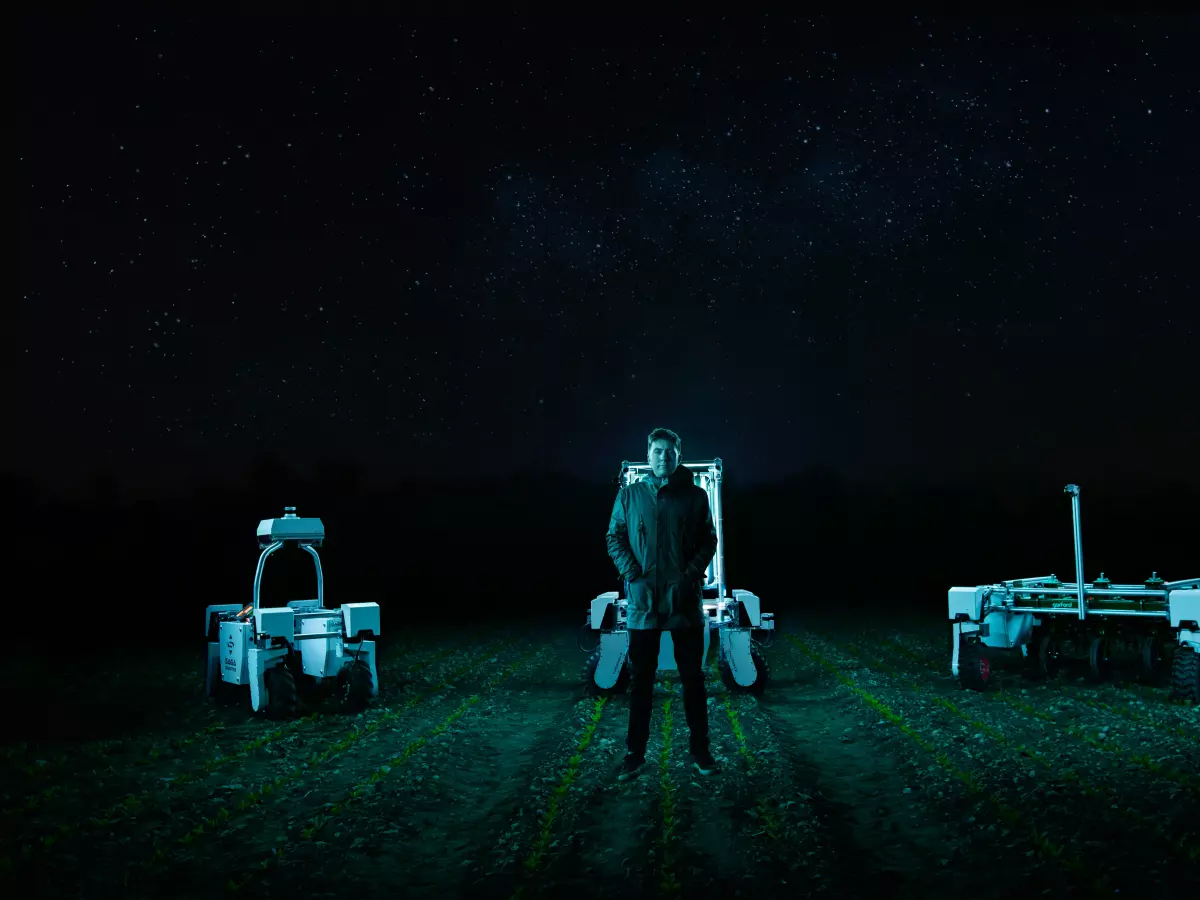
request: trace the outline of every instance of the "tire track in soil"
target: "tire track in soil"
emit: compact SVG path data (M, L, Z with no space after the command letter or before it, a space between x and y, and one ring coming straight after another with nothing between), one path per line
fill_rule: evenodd
M587 873L560 865L563 856L579 849L584 809L595 791L615 784L615 771L624 752L624 739L628 709L619 696L609 696L587 752L582 757L578 776L570 788L555 825L551 844L537 872L527 878L515 869L529 852L540 830L541 823L537 815L539 805L534 796L539 775L531 772L529 783L530 798L514 797L509 808L509 825L497 840L493 832L488 851L491 869L483 874L483 880L473 878L463 896L478 900L507 900L514 897L534 898L578 893L586 888L594 889L598 878L604 878L606 873ZM595 702L588 698L579 702L578 721L588 718ZM562 875L581 878L569 887L554 880ZM563 746L566 751L568 740L564 738Z
M996 818L986 801L972 796L960 782L948 775L936 775L938 791L922 791L919 781L931 782L926 772L941 769L924 749L888 723L813 662L818 678L803 714L803 727L795 716L780 716L781 743L789 748L815 786L814 805L832 836L836 896L877 897L883 883L890 897L921 899L936 896L969 896L986 900L1070 889L1058 868L1029 859L1023 840L1013 838L1002 823L985 824L976 817ZM908 703L880 696L881 700L909 720ZM829 652L821 653L844 672L855 669ZM820 653L821 635L803 631L800 640L813 643ZM976 764L970 759L953 761L960 770L972 772ZM954 746L939 747L948 758L961 755ZM904 772L914 772L912 783Z
M732 694L706 669L711 743L724 768L720 774L704 778L693 772L686 758L687 733L681 709L672 709L676 724L672 741L671 774L675 784L679 841L674 847L683 896L760 897L813 895L827 879L816 874L825 868L817 824L790 772L767 725L767 714L753 712L758 702L748 695ZM628 714L627 695L611 698L596 744L609 750L595 753L575 787L584 797L573 802L574 807L592 806L591 818L564 841L571 845L545 867L556 873L576 871L588 876L580 879L558 878L553 895L596 896L610 892L603 885L618 884L617 891L626 897L632 891L625 881L641 868L635 896L661 896L656 863L648 851L656 850L661 827L656 765L661 742L662 702L666 699L682 700L678 682L661 678L656 688L646 769L632 785L622 786L613 778L624 748ZM627 839L635 828L619 827L616 838L587 838L598 822L612 824L609 810L618 803L610 794L648 810L632 817L652 826L642 830L635 849ZM727 697L752 728L748 743L779 762L760 764L748 772L723 704ZM590 868L583 858L590 842L599 857L606 849L620 852L626 869L614 869L615 854ZM778 838L768 838L755 804L761 799L776 816ZM464 895L490 899L511 896L503 890ZM527 893L528 898L548 892L543 882ZM813 882L808 889L801 884L796 871Z
M88 772L70 766L86 766L89 760L77 757L53 772L59 786L75 781L87 785L88 816L104 819L119 811L120 802L132 795L143 801L152 798L143 785L163 780L164 790L177 791L181 776L207 776L201 763L179 768L196 754L208 759L237 754L255 740L280 730L315 734L325 725L345 725L345 719L324 709L316 716L281 723L252 714L246 706L215 705L200 693L201 712L210 724L206 730L175 737L152 736L127 738L101 759L92 760ZM0 813L0 839L9 840L15 823L26 839L40 827L44 833L55 833L54 826L46 826L43 820L81 819L77 811L63 811L63 805L80 801L78 790L63 790L43 801L30 804L33 794ZM385 701L413 682L402 677L390 683L387 675L399 675L404 661L393 656L380 660L381 700ZM463 648L450 647L421 654L415 662L418 672L444 655L453 655ZM135 757L134 750L177 740L181 745L150 756ZM232 743L239 749L217 753L214 746ZM82 833L86 828L76 827L71 834Z
M729 846L735 848L743 878L737 892L749 896L776 896L782 894L796 898L816 896L829 882L827 851L811 801L812 791L799 781L790 754L772 727L769 703L792 703L796 695L798 673L793 659L772 655L772 679L762 699L719 685L712 715L721 717L728 737L730 778L725 791L736 838ZM736 717L746 743L746 754L742 754L726 704Z
M586 791L580 784L604 787L609 781L616 785L615 774L624 750L624 742L628 721L628 695L609 696L588 753L581 764L576 782L569 790L576 795L563 804L554 831L559 837L552 842L551 850L561 842L578 843L578 834L571 830L572 823L578 819L583 800L578 797ZM533 879L513 879L500 895L506 897L520 896L529 898L547 893L545 869L562 868L562 864L551 861ZM656 686L655 700L660 703L668 698L676 700L682 696L678 684L660 681ZM650 771L658 762L648 747L646 767L637 780L653 779L655 774ZM532 842L535 822L522 829L530 834L514 839L522 848ZM682 780L680 776L687 773L686 765L672 754L676 780ZM594 704L590 701L583 704L585 714L580 718L589 720ZM719 854L728 847L723 840L715 849ZM661 728L655 746L661 750ZM580 887L594 887L595 879L589 879L588 884ZM690 785L698 790L703 786L693 781ZM656 707L660 715L658 720L661 725L662 705ZM478 895L482 897L497 896L490 893ZM711 854L703 861L711 863ZM556 886L561 893L564 889L561 884ZM652 729L656 722L652 712Z
M98 765L110 768L120 765L145 765L151 748L176 742L183 743L203 735L205 728L214 725L224 725L227 732L244 724L249 702L234 704L213 703L204 693L203 657L177 654L155 662L161 669L155 684L171 683L186 685L175 693L159 691L159 702L163 707L151 731L136 730L109 738L86 740L46 740L11 746L0 751L0 784L19 775L24 786L51 776L67 777L86 772ZM455 643L452 639L435 641L407 635L403 639L380 650L379 665L398 668L404 660L395 658L416 648L444 647ZM108 681L117 681L123 676L139 685L143 681L136 670L109 675ZM92 681L84 688L94 697L101 686ZM195 673L180 676L179 669L195 669ZM165 760L173 756L169 751L161 755ZM431 648L424 656L434 655Z
M575 824L560 853L549 858L544 867L540 894L551 897L598 898L618 894L624 899L658 898L656 837L661 831L657 761L661 745L662 703L671 693L656 687L645 765L634 780L623 783L616 781L616 772L625 751L629 709L627 695L618 695L608 701L615 706L597 728L598 752L586 778L580 778L580 794L573 804Z
M233 809L234 800L250 797L247 787L237 781L237 774L216 776L229 781L231 792L217 798L213 783L197 780L179 794L171 793L168 807L147 806L134 814L128 824L143 833L134 837L119 822L105 834L95 834L74 854L55 853L59 863L51 869L36 868L41 896L77 896L78 881L62 885L63 880L82 879L85 884L118 884L129 867L147 862L151 841L175 857L175 874L200 856L200 870L192 882L197 883L212 880L205 861L222 855L221 845L226 856L233 857L250 844L265 851L279 834L276 828L252 829L253 824L277 817L281 805L293 801L295 793L319 783L323 788L344 782L343 767L359 752L399 733L423 729L428 719L438 719L471 692L473 674L494 659L502 669L504 661L520 655L520 647L513 643L478 654L472 666L433 695L415 697L395 690L401 708L398 712L382 705L372 707L352 724L337 716L320 722L317 728L289 734L290 746L262 748L266 755L254 772L259 789L270 783L277 772L289 780L276 792L259 791L260 799L243 810ZM175 810L188 808L203 803L214 811L233 810L217 835L203 834L201 840L180 849L180 828L195 825L195 816L180 816ZM356 732L364 736L306 773L310 755L328 750L335 736L345 737ZM156 882L156 872L134 870L134 879L148 885ZM391 714L398 716L379 731L367 732L368 726ZM453 656L445 661L450 672L456 669Z
M933 685L922 682L919 676L852 646L847 651L869 667L887 676L886 668L892 668L900 679L911 679L939 707L948 730L958 729L956 741L966 744L968 732L983 731L974 735L975 742L986 738L995 743L1013 772L1011 781L996 792L1020 794L1018 805L1036 805L1042 819L1056 822L1082 849L1080 854L1098 870L1112 870L1115 885L1126 892L1156 881L1162 888L1186 875L1189 855L1197 852L1193 802L1179 786L1100 747L1056 730L1047 732L1043 721L982 694L959 688L953 700L937 694ZM946 701L977 722L967 722L941 705ZM1055 739L1063 741L1064 747L1048 747ZM1140 873L1132 878L1123 872Z
M623 786L614 779L623 752L628 718L628 695L611 698L597 743L602 748L580 775L582 798L574 800L569 816L585 818L578 831L565 838L569 846L546 867L559 875L555 893L588 896L612 883L623 896L662 896L659 878L661 819L658 756L662 746L661 732L663 701L673 699L673 731L669 773L675 786L676 818L675 871L681 882L683 896L754 897L773 890L780 882L775 873L767 874L751 863L747 843L761 840L762 822L754 817L755 798L765 793L737 764L742 757L721 702L728 693L713 671L706 670L710 738L714 754L724 762L721 774L700 777L687 761L688 733L681 706L682 692L677 680L668 677L657 682L646 767L635 781ZM596 836L613 833L611 809L624 809L627 826L616 828L616 838ZM577 880L561 876L573 870L589 876ZM544 882L529 892L527 897L547 892ZM619 853L624 868L614 869L613 863ZM638 885L631 889L625 882L637 877ZM634 844L628 837L635 832L640 836ZM607 833L598 826L609 824Z
M947 858L947 845L943 828L933 824L941 817L930 812L922 796L911 793L909 782L889 757L897 754L904 763L916 755L900 745L881 742L869 728L860 700L841 691L817 665L789 646L780 654L795 667L798 682L806 682L804 689L765 704L768 725L799 782L805 786L812 809L823 829L830 883L824 890L840 898L878 897L880 881L885 879L896 897L960 896L944 866L930 873L929 861Z
M41 826L57 834L41 820L47 817L72 819L126 817L134 813L144 816L164 811L160 808L145 806L146 802L165 796L171 803L188 801L188 794L212 789L206 780L217 776L225 767L241 758L243 768L254 761L256 750L247 746L268 735L280 734L272 743L256 751L267 759L298 742L320 743L336 732L342 732L351 720L345 716L330 712L283 722L262 718L243 709L237 723L214 734L203 744L192 745L187 754L165 756L154 765L139 765L136 761L111 763L104 770L91 772L92 780L82 795L77 792L64 797L62 803L86 801L87 809L72 815L58 806L42 805L35 815L22 816L20 821L23 837L27 839ZM362 716L365 722L379 716L390 699L404 701L413 694L396 684L388 684L385 669L380 670L381 689L373 707ZM95 827L82 820L70 833L71 840L83 838ZM441 660L443 652L429 653L419 664L418 672ZM223 763L206 771L205 761L225 757ZM443 669L456 661L453 650L442 664ZM216 746L233 743L234 749L218 752ZM123 804L132 796L138 802L126 808ZM4 833L7 823L0 825L0 834ZM147 781L155 786L146 789Z
M673 874L679 879L682 897L709 896L736 898L750 896L751 880L758 873L746 872L745 859L738 836L749 833L750 820L744 811L753 804L751 791L736 767L739 756L738 744L720 701L726 692L714 669L705 668L710 748L722 765L721 771L708 776L700 775L691 764L689 757L689 733L682 700L682 687L676 676L659 682L662 696L672 698L672 743L669 771L674 793L676 823L672 848L674 860ZM648 756L648 764L658 768L658 758ZM662 720L661 698L657 706L659 725Z
M1200 713L1186 704L1171 700L1167 688L1131 680L1126 672L1116 668L1105 680L1088 682L1085 676L1063 672L1049 680L1038 677L1026 679L1017 665L994 665L992 672L1000 683L1018 683L1048 692L1053 691L1085 706L1090 706L1089 700L1109 707L1105 712L1172 735L1193 746L1200 744ZM903 630L891 629L885 636L877 629L871 629L872 639L889 644L914 664L930 669L949 682L958 683L950 671L949 664L952 648L948 639L943 648ZM1129 704L1138 704L1147 707L1147 713L1122 708ZM945 661L943 666L930 662L929 655ZM1067 684L1064 679L1073 677L1077 684ZM1101 702L1099 695L1108 698ZM1098 698L1088 697L1094 693Z
M983 705L999 702L1017 706L1016 695L1026 695L1037 701L1038 715L1022 710L1026 716L1037 718L1063 729L1070 727L1126 733L1135 740L1141 735L1142 742L1155 741L1157 754L1176 760L1172 768L1184 775L1185 789L1196 790L1195 778L1186 778L1188 772L1200 771L1200 718L1183 713L1182 717L1175 716L1180 707L1170 704L1164 698L1158 706L1148 706L1148 711L1124 710L1089 696L1087 691L1058 683L1024 679L1012 673L1000 683L1000 690L981 692L967 690L950 674L937 672L934 667L900 644L889 640L878 640L878 655L895 661L893 665L913 677L936 683L946 690L957 690L972 703ZM1071 704L1069 723L1053 710L1056 705ZM1041 705L1050 706L1050 711L1040 709ZM874 647L877 639L868 638Z
M401 779L398 772L380 781L372 797L353 807L324 829L323 838L291 852L286 863L263 880L272 892L291 895L299 891L309 896L351 890L359 897L404 887L404 897L476 896L469 888L502 818L506 823L513 809L524 810L545 781L570 754L574 738L564 726L576 686L563 682L559 657L563 648L553 648L556 652L494 694L487 711L474 709L426 746Z
M554 856L562 840L569 840L582 783L591 782L611 759L611 739L603 736L611 721L612 698L606 699L595 720L596 698L579 696L580 692L564 666L559 676L570 686L571 706L560 703L553 711L553 722L543 726L552 737L547 739L542 753L528 763L517 776L509 779L509 792L490 809L486 836L476 847L472 862L460 885L459 896L473 900L508 900L513 897L531 900L541 894L546 862ZM549 797L562 781L553 774L567 769L569 759L575 754L584 728L595 721L595 732L577 767L575 782L569 785L565 795L558 803L556 819L551 823L548 843L535 871L525 869L541 838Z
M753 764L738 753L738 773L745 780L740 827L745 864L754 866L755 892L773 896L784 893L792 897L817 897L837 883L831 879L834 855L814 804L815 786L804 778L790 740L783 738L776 717L779 709L804 708L803 700L812 676L795 655L772 654L772 680L761 698L730 691L722 696L737 713ZM752 807L745 803L752 796L756 801Z
M1102 892L1138 896L1138 890L1162 897L1172 884L1189 875L1194 863L1183 862L1187 851L1154 833L1151 817L1142 815L1128 805L1129 793L1114 793L1093 774L1108 771L1085 758L1088 746L1064 741L1065 747L1047 754L1038 750L1037 740L1024 740L1036 757L1021 749L1016 732L1023 727L1035 728L1041 724L999 703L988 702L987 695L959 688L955 697L966 704L977 703L977 709L960 708L961 712L979 721L967 723L944 704L958 705L933 693L928 684L900 685L909 675L897 669L894 675L884 670L889 665L854 647L838 648L832 639L824 638L840 655L854 658L856 664L884 679L871 688L881 700L894 706L904 702L892 699L897 692L911 697L914 686L929 718L922 731L938 720L946 727L926 732L930 735L942 732L961 746L986 745L975 752L977 781L991 794L1021 812L1029 825L1062 847L1064 860L1074 868L1074 883L1085 891L1098 889L1094 879L1105 878L1109 882ZM1049 780L1053 796L1044 798L1039 792L1044 772L1054 773L1054 761L1066 759L1076 762L1070 771L1084 774ZM1118 777L1122 784L1142 778L1145 785L1146 772L1131 768ZM1009 729L995 719L1006 714L1017 724ZM1160 795L1163 810L1183 804L1170 804ZM1141 819L1142 833L1132 824L1134 816ZM1041 733L1042 745L1056 735ZM1114 764L1112 758L1098 762Z
M485 655L472 669L400 717L353 745L297 783L246 814L232 829L224 832L204 850L207 859L217 854L233 868L221 883L252 868L276 855L274 847L284 847L289 863L293 852L306 850L308 845L338 831L343 814L357 813L361 799L352 804L313 841L303 840L299 834L316 811L343 802L346 794L413 741L427 735L470 697L479 693L481 701L493 698L500 685L487 689L487 682L529 653L528 647L517 642ZM171 876L175 878L188 860L179 860L172 868ZM467 724L478 710L472 708L459 721ZM402 778L409 774L411 763L405 762L404 769L393 777ZM258 886L283 869L273 867ZM265 819L272 823L261 828L249 827ZM450 730L460 730L466 725L455 722ZM422 755L430 743L417 748ZM308 799L317 794L323 801ZM298 832L289 838L288 829ZM430 741L437 744L439 735ZM225 848L217 852L216 844Z
M1029 743L1033 746L1059 736L1069 740L1070 754L1080 756L1084 771L1092 769L1092 762L1125 767L1124 777L1142 782L1151 792L1190 795L1193 803L1200 794L1200 783L1193 773L1200 769L1200 753L1190 738L1161 727L1092 705L1087 697L1070 689L1036 684L1018 689L979 692L964 689L955 678L931 674L929 666L883 643L879 658L914 680L931 682L960 697L960 707L979 711L981 715L1001 715L996 706L1007 707L1018 727L1035 736ZM1143 801L1155 806L1158 801L1143 796ZM1128 745L1140 742L1142 753ZM1173 798L1166 798L1167 809L1173 805ZM1028 696L1034 703L1021 700L1020 695ZM1152 747L1153 753L1144 752L1147 746ZM1046 725L1055 730L1048 734Z

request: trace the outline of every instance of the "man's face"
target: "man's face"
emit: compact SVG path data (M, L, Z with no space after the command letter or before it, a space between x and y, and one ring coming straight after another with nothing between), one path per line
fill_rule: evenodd
M678 452L675 445L671 440L657 439L649 446L648 459L653 468L653 472L656 477L667 477L673 474L679 463Z

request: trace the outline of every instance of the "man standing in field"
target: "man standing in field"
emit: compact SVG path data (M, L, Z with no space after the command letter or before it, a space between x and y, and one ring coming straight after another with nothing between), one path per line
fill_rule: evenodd
M648 436L648 459L653 472L621 490L614 505L607 535L607 550L625 584L628 609L629 659L632 671L627 751L617 776L622 782L634 777L644 763L649 734L653 692L662 631L670 631L682 687L692 763L703 776L719 769L710 751L706 693L702 671L705 621L702 605L702 579L717 549L717 536L706 491L695 484L691 471L679 464L681 443L677 433L660 427Z

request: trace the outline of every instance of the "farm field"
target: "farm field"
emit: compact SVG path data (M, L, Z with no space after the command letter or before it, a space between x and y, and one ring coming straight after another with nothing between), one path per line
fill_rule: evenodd
M418 629L380 645L380 697L357 716L318 705L283 723L252 716L248 704L203 698L200 655L169 656L45 682L52 739L0 744L0 879L30 885L44 898L366 896L451 898L656 897L1166 897L1171 885L1193 884L1200 855L1200 723L1197 709L1168 701L1166 688L1121 675L1096 685L1069 668L1051 683L1001 668L995 692L967 692L949 674L949 626L939 621L872 625L826 619L781 625L767 656L773 676L764 697L727 691L710 656L708 687L713 749L724 769L706 778L687 766L687 728L675 673L662 673L656 692L647 763L637 779L621 785L613 775L624 751L628 698L585 696L576 632L547 626L482 631Z

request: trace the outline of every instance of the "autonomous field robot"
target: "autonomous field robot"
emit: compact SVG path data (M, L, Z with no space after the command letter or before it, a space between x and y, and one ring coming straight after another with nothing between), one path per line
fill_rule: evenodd
M704 660L709 658L712 636L716 634L718 672L728 689L762 695L770 678L768 663L762 651L773 643L775 624L773 614L761 612L760 597L747 590L728 590L724 562L724 537L721 492L723 466L720 457L712 460L681 463L693 474L695 484L706 491L717 534L717 549L705 575L703 590L703 606L708 626L704 631ZM592 636L591 647L579 646L588 655L583 674L585 689L591 695L625 693L632 675L628 659L629 637L627 628L628 600L617 590L597 595L591 602L582 630ZM649 463L636 464L625 461L615 481L619 491L652 472ZM657 671L676 670L672 638L668 631L661 636Z
M1141 584L1113 584L1102 574L1092 582L1085 582L1080 527L1080 488L1072 483L1064 488L1072 502L1076 582L1064 584L1052 575L949 590L948 608L952 629L951 673L970 689L985 690L994 685L993 659L1019 653L1046 678L1054 677L1065 659L1084 662L1093 680L1105 679L1116 660L1134 661L1149 679L1168 674L1172 697L1194 704L1200 703L1200 577L1166 582L1155 573Z
M325 607L323 572L318 550L326 535L321 519L297 517L295 507L286 507L283 517L262 520L256 528L260 553L254 578L252 603L209 605L206 609L207 657L206 692L211 698L219 692L248 688L251 710L278 719L294 715L298 705L298 688L318 692L336 686L341 702L352 711L361 711L378 692L375 639L380 629L380 607L374 602L348 603L332 610ZM263 608L260 604L261 583L267 558L286 545L309 553L316 567L317 599L293 600L284 607Z

